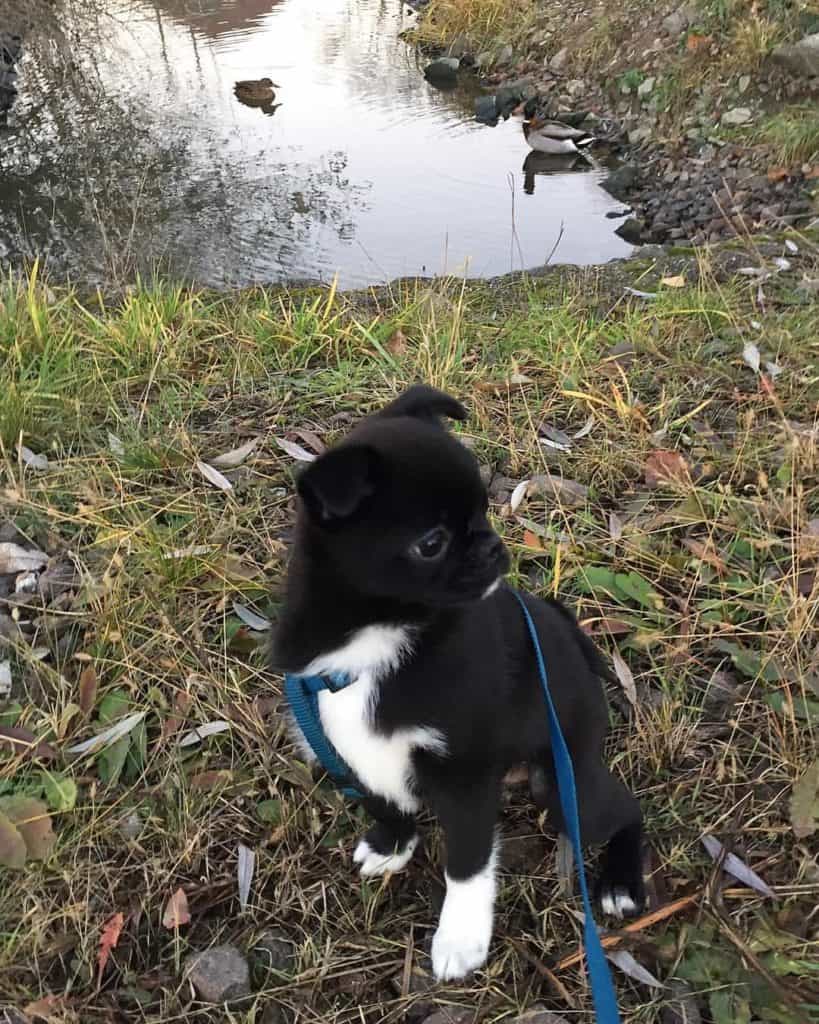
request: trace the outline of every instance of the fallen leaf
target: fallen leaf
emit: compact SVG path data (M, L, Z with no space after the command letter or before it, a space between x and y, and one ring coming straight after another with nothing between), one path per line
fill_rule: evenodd
M602 617L580 621L581 628L589 635L608 635L614 637L623 635L627 635L635 631L635 627L630 623L620 619L608 617Z
M573 439L577 440L585 437L590 433L594 426L595 422L595 418L594 414L590 414L585 423L579 430L572 435Z
M540 538L534 533L528 529L524 531L523 538L525 546L530 549L537 551L544 551L545 549Z
M56 837L53 831L51 817L45 804L41 801L30 797L20 796L0 797L0 810L12 823L24 841L28 859L45 860L51 853Z
M774 379L782 373L782 367L775 363L767 360L764 365L768 374L771 379Z
M526 492L530 495L538 493L549 499L554 499L568 507L577 507L585 504L588 498L588 487L576 481L546 473L533 477Z
M88 665L81 673L79 681L79 705L83 714L87 716L93 709L96 701L98 682L96 671L93 665Z
M119 437L108 430L107 435L107 441L109 449L116 457L120 458L124 456L125 452L123 443Z
M246 909L249 897L254 870L255 860L254 852L239 842L237 869L239 899L241 910Z
M176 929L184 925L189 924L191 919L189 911L188 901L184 891L180 886L169 899L164 909L162 919L162 923L165 928L171 930Z
M57 751L48 743L44 741L38 741L36 736L30 730L17 726L0 726L0 746L5 742L11 745L13 753L18 755L26 753L38 759L49 760L57 758Z
M232 773L226 769L212 770L195 774L190 777L189 782L192 789L203 791L212 791L220 788L229 783L232 778Z
M227 492L233 489L232 483L217 470L208 464L201 461L197 460L195 464L205 479L214 486L223 491Z
M12 686L11 664L9 660L0 661L0 699L4 699L8 697L11 692Z
M792 828L795 836L800 839L810 837L819 827L819 759L816 759L808 769L797 781L793 787L790 807Z
M558 833L555 854L555 869L558 882L558 893L565 898L571 897L574 888L573 883L574 852L570 839L562 833Z
M325 444L315 432L306 428L293 428L292 432L298 436L318 454L322 454L328 448Z
M49 1022L57 1019L56 1015L59 1013L62 1019L62 1010L64 999L62 996L54 995L48 995L26 1005L22 1010L28 1017Z
M57 813L65 813L73 809L75 805L78 791L76 782L71 778L61 776L45 770L42 774L44 794L49 805L49 809Z
M36 549L26 549L12 542L0 542L0 575L37 571L41 569L47 564L48 558L44 553Z
M232 469L237 467L242 464L245 460L255 449L263 438L259 436L253 438L241 446L237 448L215 457L210 460L210 465L222 469Z
M317 456L296 443L284 438L277 437L275 440L280 449L293 458L298 461L305 462L311 462L315 460Z
M21 460L27 467L38 470L46 470L49 466L49 462L46 456L34 453L31 449L19 443L17 447L18 454Z
M182 748L191 746L210 736L222 733L230 729L230 724L226 721L220 720L205 723L186 733L177 741L177 746Z
M653 300L658 298L658 294L654 292L648 292L633 288L627 285L623 290L628 294L640 298L648 300Z
M633 675L629 667L624 660L616 648L612 651L612 659L616 675L630 704L636 707L637 699L636 688Z
M407 350L408 338L400 328L397 328L390 336L386 342L385 347L388 352L395 356L403 356Z
M674 276L661 278L661 284L667 287L677 289L685 287L685 279L683 275L676 275Z
M799 253L799 247L795 242L790 239L786 239L784 243L786 248L788 252L794 255Z
M163 560L173 560L192 557L198 557L209 553L212 549L212 545L192 545L186 547L178 548L166 553L161 556Z
M787 167L781 166L772 166L767 169L767 177L770 182L774 183L779 182L789 177L789 171Z
M783 257L775 257L773 260L774 265L776 266L778 270L785 272L791 269L791 262Z
M83 754L97 751L110 746L126 735L144 718L146 711L143 710L130 714L113 725L87 740L68 748L66 752L72 754Z
M18 870L24 867L27 856L27 851L24 839L8 816L0 810L0 865L10 869Z
M518 483L514 489L510 498L510 507L513 512L517 510L527 493L527 491L530 481L527 479Z
M252 630L262 632L271 630L271 622L267 619L258 615L239 602L234 601L232 606L234 612L240 620Z
M615 512L611 512L609 516L609 533L612 540L617 541L621 539L624 527L624 524L622 520Z
M626 950L614 950L606 954L607 958L629 977L652 988L663 988L663 984L643 966L637 962L631 953Z
M653 452L647 457L644 472L644 477L646 485L651 488L656 488L659 484L671 482L680 483L690 483L690 477L688 465L684 457L678 451L664 450L658 450Z
M726 572L726 565L722 558L716 553L711 542L703 542L693 538L683 538L681 543L685 547L697 558L711 565L720 573Z
M556 427L546 424L542 424L540 428L540 433L539 442L560 451L567 452L571 450L572 444L572 439L563 431Z
M98 984L101 979L112 950L117 946L124 923L124 915L120 912L116 912L103 926L97 954L98 974Z
M759 373L761 362L761 356L758 348L753 342L747 341L743 347L742 358L746 363L755 373Z
M708 47L713 41L712 35L705 35L691 32L687 37L686 42L686 49L688 52L695 53Z
M724 870L742 883L768 897L774 897L775 893L764 881L737 856L729 852L725 857L722 864ZM715 862L721 857L725 848L719 840L710 835L703 835L702 843L706 850Z

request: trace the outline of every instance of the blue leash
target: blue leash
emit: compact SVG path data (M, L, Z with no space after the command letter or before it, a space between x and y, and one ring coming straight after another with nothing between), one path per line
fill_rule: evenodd
M565 825L574 854L584 911L584 940L592 998L598 1024L620 1024L620 1018L610 973L599 937L588 891L582 852L575 780L571 757L562 732L549 688L546 669L536 627L523 599L517 591L511 590L521 608L532 643L546 703L559 798ZM318 706L318 693L323 690L335 692L350 684L351 679L342 673L328 676L285 675L285 693L296 721L323 768L336 786L351 799L361 799L364 795L349 767L329 741L322 726Z
M584 910L584 940L591 992L598 1024L620 1024L619 1012L609 969L599 937L589 896L581 846L580 829L574 773L570 754L561 729L548 684L548 678L536 627L523 599L517 591L512 591L521 608L534 650L547 708L558 793L566 830L573 849Z

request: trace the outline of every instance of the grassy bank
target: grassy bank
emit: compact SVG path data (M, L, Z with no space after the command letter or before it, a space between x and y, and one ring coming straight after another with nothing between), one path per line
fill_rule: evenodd
M620 943L663 984L655 989L618 972L617 983L626 1020L669 1022L696 1004L714 1021L798 1021L818 1003L816 898L819 891L810 776L819 725L819 652L816 642L819 489L816 246L797 238L797 255L776 244L793 268L764 280L725 275L719 256L671 256L662 268L649 263L491 284L409 284L366 294L258 291L222 296L148 282L111 301L48 288L35 275L0 289L1 539L48 553L47 586L0 603L13 690L0 706L1 724L29 731L0 746L0 799L30 797L41 827L49 814L57 841L41 833L19 870L0 869L0 988L14 1004L55 1020L361 1021L414 1020L465 1005L483 1021L509 1020L538 1001L574 1020L588 1020L588 994L579 968L556 964L579 945L578 905L556 867L554 844L520 787L510 786L496 939L489 968L463 988L431 988L426 953L442 888L438 836L426 828L426 850L406 873L386 882L361 883L349 864L361 817L299 765L275 710L281 682L264 671L264 633L249 627L247 611L274 619L292 517L294 444L313 451L418 377L463 396L473 416L463 433L491 477L493 512L514 556L516 579L567 600L609 655L618 650L623 692L613 692L611 759L644 800L652 906L674 910ZM247 951L270 926L282 931L277 971L255 963L253 997L228 1012L193 1001L179 969L187 953L228 941ZM768 897L728 879L701 846L705 834L715 835L774 889ZM69 755L68 748L141 711L130 732L102 751ZM255 870L244 910L236 887L239 843L255 852ZM509 495L523 479L537 480L514 512ZM167 903L181 887L191 920L176 912ZM252 451L220 459L257 438ZM626 295L624 284L656 297Z

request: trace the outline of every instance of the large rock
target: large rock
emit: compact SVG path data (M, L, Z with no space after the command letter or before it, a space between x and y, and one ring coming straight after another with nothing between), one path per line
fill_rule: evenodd
M548 64L549 69L554 72L561 72L567 63L569 55L568 47L561 48L549 61Z
M616 234L629 244L638 245L642 243L645 239L645 227L643 222L634 217L630 217L614 231Z
M670 36L675 38L681 35L685 32L696 16L696 10L687 5L683 5L663 19L662 25L665 32Z
M753 119L753 113L751 109L746 107L737 107L729 110L724 113L721 118L721 124L725 126L739 126L747 124Z
M638 174L636 166L629 164L625 164L610 173L601 183L603 188L611 195L615 198L624 201L625 196L635 184Z
M282 973L290 973L294 969L296 953L296 946L286 933L280 930L270 929L261 934L250 948L250 953L256 965L263 971L272 971Z
M785 67L793 74L806 77L819 76L819 32L805 37L795 44L781 44L772 51L772 60Z
M441 57L431 62L424 70L424 74L428 79L440 81L447 80L455 80L460 66L460 59L455 57Z
M250 993L250 978L248 964L239 951L231 945L223 945L189 956L183 964L183 974L193 985L200 999L205 1002L220 1004L247 997Z

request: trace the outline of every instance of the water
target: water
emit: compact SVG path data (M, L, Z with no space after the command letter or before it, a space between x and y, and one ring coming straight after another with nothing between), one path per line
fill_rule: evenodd
M44 251L53 272L87 282L100 282L160 263L169 273L219 287L288 280L331 280L336 273L343 288L408 276L456 273L478 278L553 262L590 264L628 255L631 248L612 233L616 224L604 215L618 206L599 186L601 171L579 169L525 177L522 164L529 151L516 118L493 128L474 123L473 106L478 84L467 75L453 92L442 92L424 80L416 53L398 37L415 19L397 0L110 0L96 16L74 8L62 39L29 39L10 129L0 135L0 259L12 264ZM278 83L275 113L244 107L232 95L235 80L266 76Z

